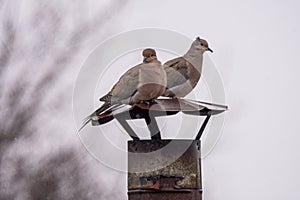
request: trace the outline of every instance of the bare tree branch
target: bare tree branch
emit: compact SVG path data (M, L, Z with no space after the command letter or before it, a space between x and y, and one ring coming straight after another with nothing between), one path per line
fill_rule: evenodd
M98 33L112 27L107 25L108 21L117 15L127 2L122 0L113 0L108 6L100 7L98 11L92 14L93 17L87 17L89 10L83 10L75 12L71 9L73 5L83 3L79 1L69 1L69 5L62 8L60 1L52 1L46 4L39 1L33 1L28 9L32 10L29 19L24 18L24 23L18 24L12 14L3 15L0 21L2 28L0 48L0 174L0 200L6 199L101 199L107 192L100 187L101 180L100 175L89 171L91 163L87 153L74 144L80 145L79 142L70 144L56 149L50 148L45 150L44 144L51 145L57 135L74 134L72 129L67 129L73 121L71 111L71 92L65 89L72 87L72 79L67 80L63 77L67 73L71 73L75 70L73 62L82 52L87 42ZM69 22L73 17L81 17L80 22L75 23L67 29ZM14 8L15 1L0 1L0 8L3 12L3 3L10 4ZM62 118L56 119L55 116L64 116L64 123L60 122ZM62 124L66 127L59 128L58 124ZM56 128L47 124L57 124ZM116 196L112 195L111 199L116 199Z

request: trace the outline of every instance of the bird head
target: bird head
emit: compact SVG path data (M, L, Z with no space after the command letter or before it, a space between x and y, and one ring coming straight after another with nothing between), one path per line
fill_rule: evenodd
M143 60L144 63L148 63L154 61L152 60L157 60L156 51L153 49L148 48L144 50L142 54L144 59Z
M197 37L195 41L194 40L194 44L196 48L196 49L201 50L203 52L208 51L213 52L213 50L209 48L208 42L206 40L202 39L199 38L201 37Z

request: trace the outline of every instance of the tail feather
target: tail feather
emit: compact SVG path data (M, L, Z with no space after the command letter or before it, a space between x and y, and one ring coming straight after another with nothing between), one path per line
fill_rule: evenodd
M104 104L89 116L91 118L101 114L102 113L106 110L110 108L111 107L111 103L109 102L105 102Z
M92 119L90 118L86 118L86 119L82 124L82 125L78 130L79 133Z
M105 102L103 105L91 114L85 118L83 120L82 125L78 131L79 132L91 121L103 112L111 107L111 103L109 102Z
M102 101L107 102L111 101L111 97L113 97L109 94L108 94L104 96L99 99L99 101Z
M120 108L121 107L123 106L121 105L125 106L122 104L115 104L109 107L109 108L104 111L107 112L112 112Z

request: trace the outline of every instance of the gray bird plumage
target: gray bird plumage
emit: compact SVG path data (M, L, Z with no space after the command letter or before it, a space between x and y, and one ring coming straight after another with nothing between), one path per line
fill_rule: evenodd
M95 120L96 121L99 115L105 111L112 110L122 104L126 104L131 105L138 103L142 101L148 101L156 98L160 96L165 92L166 84L167 84L166 73L162 67L161 62L157 60L156 52L152 49L145 49L143 52L143 56L144 58L143 63L133 67L123 74L118 81L107 94L100 98L100 101L104 102L104 104L90 115L84 119L83 126L78 130L81 130L85 125L91 121Z
M175 97L183 97L190 93L197 84L201 76L202 71L203 55L205 51L213 51L208 47L208 43L204 40L197 37L193 42L190 48L184 56L176 58L166 62L163 66L166 72L167 76L167 88L165 92L162 96L170 97L174 98Z

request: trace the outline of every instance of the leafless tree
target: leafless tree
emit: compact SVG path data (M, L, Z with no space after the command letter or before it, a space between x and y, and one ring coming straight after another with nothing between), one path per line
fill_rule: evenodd
M121 199L121 197L109 191L104 192L103 181L107 184L118 184L101 177L101 172L90 165L97 165L81 147L76 136L71 107L72 85L79 67L79 63L93 46L94 42L100 42L98 35L107 36L114 25L108 24L124 6L125 0L116 0L101 4L97 1L53 1L49 2L39 1L10 1L1 0L0 5L0 138L0 199L111 199ZM96 7L91 12L90 7ZM87 2L93 6L86 6Z

